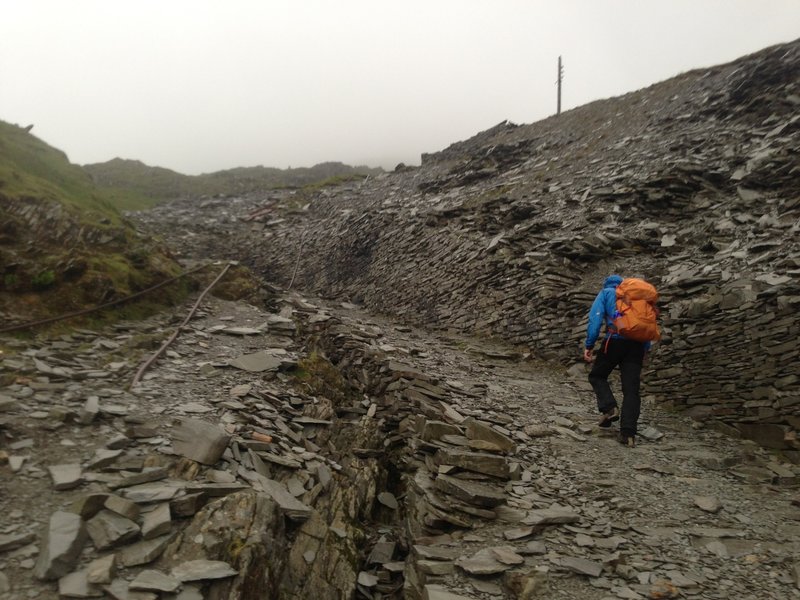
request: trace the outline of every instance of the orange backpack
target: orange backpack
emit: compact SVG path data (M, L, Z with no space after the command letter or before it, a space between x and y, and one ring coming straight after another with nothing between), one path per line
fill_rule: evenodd
M628 339L642 342L659 340L661 335L656 321L659 313L655 305L658 299L658 294L654 286L644 280L635 278L627 278L616 288L616 312L613 319L613 323L617 333Z

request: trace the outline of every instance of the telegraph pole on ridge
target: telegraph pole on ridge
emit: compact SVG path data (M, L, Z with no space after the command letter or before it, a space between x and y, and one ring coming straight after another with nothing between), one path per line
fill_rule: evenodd
M557 116L560 115L561 109L561 94L563 75L562 57L560 55L558 58L558 67L557 90Z

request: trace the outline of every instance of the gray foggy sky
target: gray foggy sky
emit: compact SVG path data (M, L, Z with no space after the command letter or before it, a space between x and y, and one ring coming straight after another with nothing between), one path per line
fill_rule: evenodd
M419 153L437 150L506 119L521 123L536 121L556 112L556 57L563 55L565 75L562 109L567 110L596 99L623 94L695 68L727 62L770 45L800 38L800 0L241 0L0 0L0 120L36 127L32 132L82 165L121 156L191 174L242 166L308 166L327 160L392 168L396 163L419 164Z

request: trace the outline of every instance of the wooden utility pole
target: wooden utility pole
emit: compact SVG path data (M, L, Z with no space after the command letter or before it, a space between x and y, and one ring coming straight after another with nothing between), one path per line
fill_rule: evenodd
M557 90L557 115L560 115L561 109L561 94L563 75L562 57L560 55L558 58L558 67Z

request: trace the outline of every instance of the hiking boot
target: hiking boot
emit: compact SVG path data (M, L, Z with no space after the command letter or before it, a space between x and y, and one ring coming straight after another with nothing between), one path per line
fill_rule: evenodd
M628 447L632 449L635 445L635 436L631 434L624 433L620 433L618 439L619 443Z
M602 414L600 419L597 425L602 428L607 428L611 427L612 423L619 420L619 412L616 407Z

